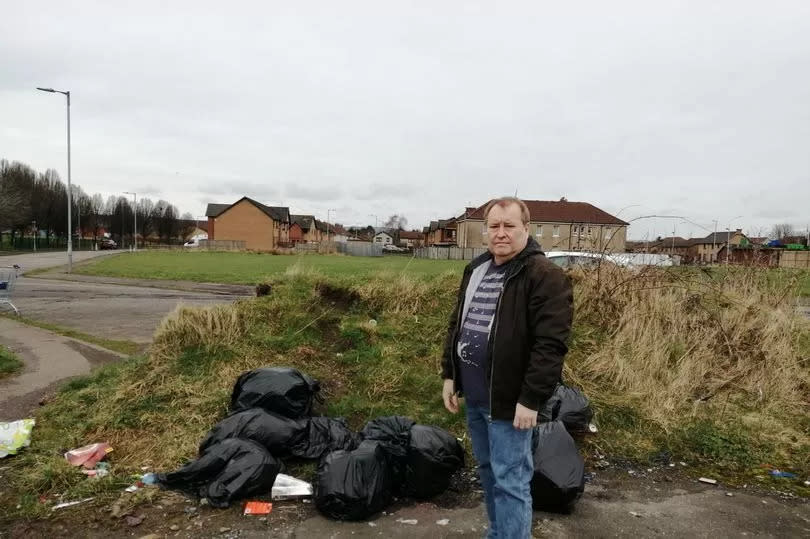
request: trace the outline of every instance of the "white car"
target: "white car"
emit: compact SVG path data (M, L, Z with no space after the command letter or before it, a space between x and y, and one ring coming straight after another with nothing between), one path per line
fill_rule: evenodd
M622 266L626 266L627 264L613 255L605 253L600 253L576 251L551 251L545 254L548 259L561 268L568 269L578 266L585 267L593 267L605 262L615 265Z

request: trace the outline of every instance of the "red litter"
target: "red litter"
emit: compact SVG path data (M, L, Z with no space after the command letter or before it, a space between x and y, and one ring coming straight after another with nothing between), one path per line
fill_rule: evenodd
M269 514L272 510L272 503L269 502L251 501L246 503L244 510L244 515L264 515Z

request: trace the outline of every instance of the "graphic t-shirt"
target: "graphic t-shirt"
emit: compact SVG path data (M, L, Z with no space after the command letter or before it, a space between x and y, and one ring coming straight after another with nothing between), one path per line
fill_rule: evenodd
M492 263L475 292L470 303L457 344L457 353L460 360L461 381L467 403L476 406L489 406L489 389L487 380L488 358L488 341L495 314L496 306L502 290L506 273L506 264L499 266Z

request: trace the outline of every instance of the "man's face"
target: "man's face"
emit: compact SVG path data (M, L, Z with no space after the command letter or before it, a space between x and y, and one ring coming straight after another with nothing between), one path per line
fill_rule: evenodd
M488 249L496 258L506 261L512 258L526 247L528 238L528 226L522 223L520 206L513 203L505 207L496 205L491 208L486 222Z

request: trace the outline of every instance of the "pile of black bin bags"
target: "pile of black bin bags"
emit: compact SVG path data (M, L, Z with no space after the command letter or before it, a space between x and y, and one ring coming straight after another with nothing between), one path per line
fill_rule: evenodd
M294 368L258 368L242 374L236 382L231 399L231 413L211 429L200 445L198 458L174 472L158 475L157 480L162 486L206 498L213 507L226 507L233 501L253 495L269 494L282 465L280 458L320 459L314 487L316 507L330 518L345 520L365 519L384 509L396 494L422 499L433 497L446 489L454 472L464 466L464 451L458 440L439 427L415 424L408 418L396 416L378 418L369 422L360 433L352 432L341 418L311 417L312 407L320 389L317 381Z

